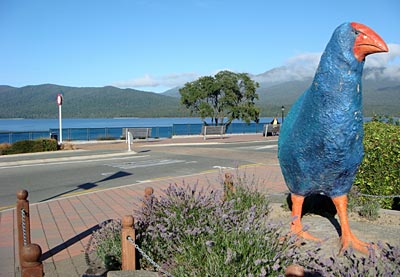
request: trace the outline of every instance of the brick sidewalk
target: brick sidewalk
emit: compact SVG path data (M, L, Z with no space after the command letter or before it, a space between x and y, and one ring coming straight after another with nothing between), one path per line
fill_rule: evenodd
M144 189L149 186L153 187L157 195L170 184L193 184L197 183L199 187L219 186L222 174L217 170L197 174L171 178L159 179L147 182L93 192L81 195L57 199L40 203L31 204L30 208L31 218L31 232L32 242L41 245L46 276L81 276L85 271L87 267L84 260L83 253L91 233L101 222L111 219L118 219L127 214L132 214L134 206L143 195ZM19 269L16 221L16 214L15 209L0 212L0 270L0 276L19 276ZM245 175L249 178L255 178L261 189L270 194L279 194L287 191L279 166L276 161L268 165L256 165L231 171L235 175ZM251 136L228 136L224 139L209 139L204 142L202 137L191 138L190 142L206 143L215 143L246 140L248 142ZM82 148L89 147L110 147L104 144L77 146ZM186 138L176 138L173 142L180 143L188 142ZM124 143L117 142L113 147L125 147ZM140 142L143 143L167 143L171 141L158 141L156 142ZM262 135L258 135L253 138L261 139Z

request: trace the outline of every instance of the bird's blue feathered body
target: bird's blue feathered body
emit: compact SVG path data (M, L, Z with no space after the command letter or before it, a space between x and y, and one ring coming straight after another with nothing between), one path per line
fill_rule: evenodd
M312 84L300 97L294 104L281 127L279 139L278 155L283 174L290 191L295 194L305 196L315 193L322 193L330 197L345 195L350 189L363 156L363 125L361 83L364 61L358 61L353 55L353 46L357 34L348 22L339 26L334 32L322 56Z

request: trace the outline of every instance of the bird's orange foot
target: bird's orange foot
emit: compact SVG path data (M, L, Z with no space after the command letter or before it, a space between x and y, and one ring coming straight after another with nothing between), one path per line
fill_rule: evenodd
M309 233L303 230L302 225L300 224L296 224L293 222L292 221L291 228L291 233L296 236L307 240L311 240L321 242L322 240L320 239L315 237Z
M352 248L362 253L367 254L368 254L369 250L372 246L371 244L364 242L355 237L351 232L350 234L346 235L342 235L341 240L342 245L340 250L339 254L342 254L351 247Z

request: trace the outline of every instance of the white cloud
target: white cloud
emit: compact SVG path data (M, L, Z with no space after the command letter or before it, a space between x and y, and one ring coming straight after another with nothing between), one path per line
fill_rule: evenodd
M305 53L289 58L282 67L275 68L254 77L256 81L261 82L277 83L292 80L302 80L305 78L309 78L313 77L317 68L322 53ZM389 53L380 53L369 56L366 59L364 75L367 79L379 78L394 79L400 79L400 44L388 44L389 49Z
M297 66L302 65L306 67L316 67L318 64L322 53L302 53L304 54L297 55L286 60L285 64L289 66L293 66L291 65Z
M210 76L214 76L220 72L223 71L227 71L234 72L238 73L236 71L228 68L220 68L222 69L213 70L213 71L210 75Z
M158 76L153 76L149 74L145 74L144 76L128 80L120 81L113 83L114 86L125 88L146 88L153 87L151 88L162 87L171 88L184 85L186 83L194 80L198 78L198 74L191 72L186 73L174 73L166 75Z
M385 53L380 53L369 56L366 59L365 68L371 67L386 67L394 64L400 61L400 44L388 44L389 52Z
M320 59L322 53L304 53L288 59L285 63L284 65L287 69L286 73L292 75L293 78L298 79L302 79L313 76L319 63Z
M185 72L183 73L173 73L165 75L158 76L154 76L149 74L136 78L114 82L112 85L117 87L124 88L131 88L148 90L160 92L176 87L184 86L186 82L191 82L204 75L202 75L192 72ZM209 75L214 75L221 71L226 70L233 71L229 69L219 69L214 71Z
M114 82L116 83L112 84L118 87L125 87L123 88L130 87L155 87L159 85L159 82L148 74L145 74L144 76L137 78L129 80Z
M304 53L290 58L286 60L283 66L269 70L266 73L254 76L254 79L259 82L281 82L291 80L301 80L313 77L319 62L322 53ZM158 76L154 76L149 74L136 78L115 82L113 85L118 87L125 88L148 89L160 92L175 87L184 85L185 83L193 81L202 76L193 72L185 72L183 73L175 73ZM364 74L365 78L371 79L375 78L400 79L400 44L388 44L389 52L376 54L367 57L366 61ZM220 69L215 71L210 75L214 75L220 71L224 70L235 71L230 69ZM371 69L380 69L378 70L369 70Z
M382 78L391 79L396 79L396 80L400 79L400 44L388 44L389 52L387 53L382 53L371 55L366 58L365 69L370 69L377 68L381 70L377 70L365 71L365 78L368 79Z
M321 53L305 53L292 57L285 61L284 65L270 70L262 74L255 76L254 79L259 82L277 83L281 82L297 80L302 80L313 76L318 65Z

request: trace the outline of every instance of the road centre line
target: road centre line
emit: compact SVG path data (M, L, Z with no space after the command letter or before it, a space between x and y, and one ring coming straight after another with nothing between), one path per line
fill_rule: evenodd
M108 164L105 165L109 166L124 169L130 169L155 166L163 165L186 162L185 160L157 159L155 160L150 160L135 162L120 163Z

